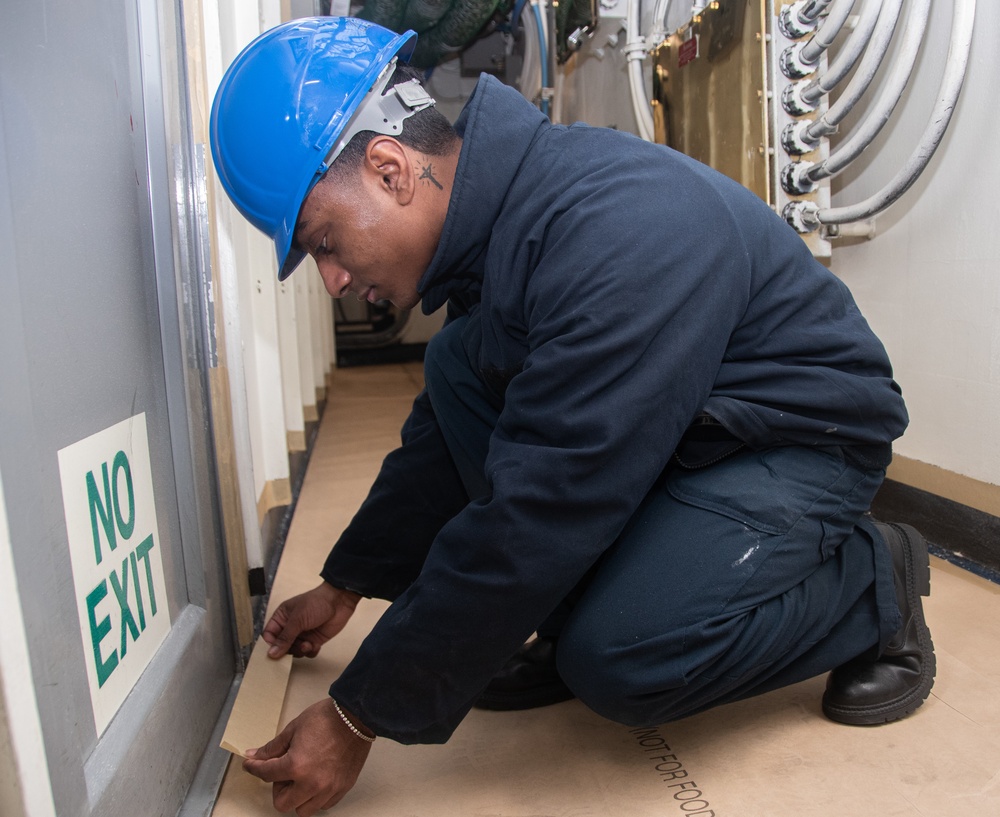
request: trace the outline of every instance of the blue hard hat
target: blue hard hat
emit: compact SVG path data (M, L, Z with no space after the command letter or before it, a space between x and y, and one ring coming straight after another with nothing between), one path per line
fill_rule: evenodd
M291 246L298 215L305 198L343 146L341 134L383 73L398 56L407 61L417 38L411 30L401 35L362 19L335 17L295 19L263 33L238 55L226 72L216 94L211 114L210 137L212 154L223 188L242 214L275 242L280 281L287 278L305 255Z

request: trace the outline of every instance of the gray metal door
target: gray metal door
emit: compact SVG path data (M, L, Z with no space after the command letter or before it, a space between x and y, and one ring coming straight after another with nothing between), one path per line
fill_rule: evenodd
M169 96L184 87L178 4L169 0L3 0L0 17L0 473L55 810L59 817L176 814L232 684L235 661L223 547L219 533L209 420L204 393L204 322L199 304L199 228L192 185L199 177L182 104L171 106Z

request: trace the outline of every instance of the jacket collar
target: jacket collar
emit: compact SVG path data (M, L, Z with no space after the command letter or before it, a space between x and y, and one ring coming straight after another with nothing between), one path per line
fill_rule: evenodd
M508 191L531 144L548 122L545 116L512 88L504 85L492 76L482 75L454 127L463 140L444 228L434 257L418 286L425 315L434 312L452 296L481 287L486 253L494 224L504 205Z

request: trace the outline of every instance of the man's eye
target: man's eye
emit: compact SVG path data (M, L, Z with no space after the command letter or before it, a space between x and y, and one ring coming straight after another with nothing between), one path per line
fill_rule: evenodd
M327 243L327 236L324 236L322 240L317 249L317 254L327 254L329 251Z

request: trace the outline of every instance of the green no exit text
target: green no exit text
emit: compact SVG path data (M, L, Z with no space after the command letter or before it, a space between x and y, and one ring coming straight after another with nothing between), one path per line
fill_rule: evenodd
M136 517L135 494L130 464L126 452L119 450L109 467L107 462L102 464L99 483L92 470L85 476L92 531L95 563L101 565L105 558L101 532L109 550L110 572L86 596L88 618L99 688L103 686L127 654L128 640L137 641L147 626L147 602L150 619L157 614L157 605L149 554L155 545L153 534L149 534L125 554L118 566L118 553L112 563L110 556L121 545L126 546L133 538ZM109 594L109 582L117 608L119 638L117 645L112 641L102 649L102 642L113 630L111 614L98 618L98 607Z

